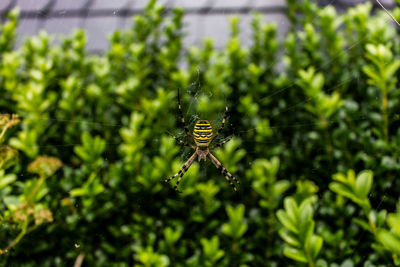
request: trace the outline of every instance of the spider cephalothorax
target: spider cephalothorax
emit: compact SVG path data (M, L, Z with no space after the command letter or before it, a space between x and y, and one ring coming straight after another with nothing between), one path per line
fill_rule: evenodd
M237 184L241 183L230 173L227 170L215 156L211 154L210 150L221 146L233 138L230 137L219 143L215 145L211 146L210 145L221 132L224 127L228 111L228 108L226 104L224 115L221 126L215 134L213 134L212 127L210 123L206 120L200 120L196 122L192 135L185 123L184 117L182 111L179 94L179 89L178 92L178 109L182 124L186 133L190 139L196 145L188 144L169 133L180 145L187 146L196 150L193 154L186 162L180 170L180 171L171 177L165 180L166 183L173 179L179 175L177 182L174 187L176 191L182 177L192 164L198 156L198 161L204 160L208 157L211 161L217 168L222 173L233 188L236 192L236 188L232 181L233 179Z

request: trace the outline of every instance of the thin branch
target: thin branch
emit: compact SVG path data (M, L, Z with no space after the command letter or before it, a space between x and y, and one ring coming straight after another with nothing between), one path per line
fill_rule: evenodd
M74 262L74 267L80 267L82 265L85 255L85 253L83 252L81 252L76 259L75 264Z
M379 0L376 0L376 1L384 10L392 19L400 28L400 24L394 17L383 5Z
M0 256L6 253L12 249L15 245L19 243L19 242L23 237L26 234L27 230L28 222L28 218L26 221L25 219L22 230L14 240L4 249L0 249Z

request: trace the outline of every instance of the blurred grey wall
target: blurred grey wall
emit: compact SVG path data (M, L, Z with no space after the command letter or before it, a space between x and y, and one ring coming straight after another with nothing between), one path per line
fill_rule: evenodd
M21 19L18 31L18 43L22 42L23 38L35 34L42 29L51 34L60 34L67 35L77 28L84 28L88 34L88 51L98 53L108 48L108 37L114 30L130 27L132 15L141 13L148 0L0 0L0 14L3 21L7 11L18 5L21 10ZM229 17L233 15L241 15L241 40L247 45L251 31L250 24L253 10L263 14L264 21L276 23L279 28L279 32L281 36L287 31L289 25L285 15L286 0L158 0L159 3L164 4L167 8L180 7L185 8L184 29L186 33L185 46L200 44L204 38L213 38L216 47L220 48L224 46L229 35ZM322 5L332 4L342 9L360 2L372 1L376 4L375 0L315 0ZM389 7L393 6L393 0L381 0L381 2Z

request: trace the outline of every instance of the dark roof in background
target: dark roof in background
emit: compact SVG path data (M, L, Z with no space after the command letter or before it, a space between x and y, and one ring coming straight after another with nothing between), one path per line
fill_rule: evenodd
M148 0L0 0L0 12L3 19L7 11L16 6L21 8L21 20L18 30L19 44L25 36L35 35L41 28L51 34L60 34L67 35L77 28L84 28L88 34L88 50L92 52L100 52L108 47L107 37L115 30L129 27L131 23L131 15L141 13ZM186 10L184 19L186 36L185 41L186 46L198 44L205 38L213 38L215 43L216 47L223 47L229 35L229 17L235 14L241 14L241 37L244 43L249 40L251 13L257 11L263 14L265 21L277 23L281 36L285 33L289 26L285 14L286 0L158 0L159 3L164 4L167 8L182 7ZM366 1L362 0L319 0L318 3L323 5L332 4L342 8ZM380 0L385 6L392 7L394 3L392 0Z

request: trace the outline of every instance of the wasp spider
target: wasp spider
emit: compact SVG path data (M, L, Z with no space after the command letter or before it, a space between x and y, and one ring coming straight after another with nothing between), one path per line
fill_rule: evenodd
M207 120L201 120L197 121L194 127L193 134L191 133L185 123L184 117L182 111L179 94L179 89L178 91L178 108L181 122L186 133L191 141L195 143L195 145L189 144L179 139L175 136L167 132L170 136L171 135L180 145L189 147L195 150L193 154L186 162L179 171L179 172L164 181L168 182L175 178L175 177L179 176L174 188L176 192L181 179L185 173L190 167L197 157L199 162L206 159L208 157L218 170L220 170L229 184L233 187L234 191L238 191L232 181L233 180L239 185L240 183L232 174L228 172L222 163L209 151L217 147L220 147L227 142L232 139L232 136L228 138L217 144L209 146L222 131L224 127L227 116L228 110L228 106L226 105L222 123L220 127L215 134L213 134L212 127Z

